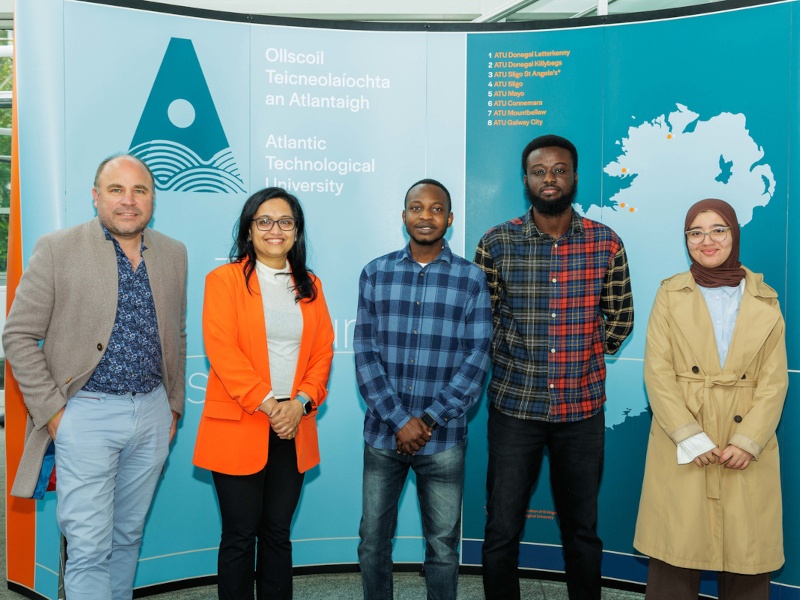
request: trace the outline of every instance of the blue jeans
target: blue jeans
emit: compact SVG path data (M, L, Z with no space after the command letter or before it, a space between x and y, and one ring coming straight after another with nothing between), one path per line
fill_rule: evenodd
M602 543L597 534L597 501L604 456L604 411L585 420L571 423L552 423L519 419L505 415L490 406L488 425L489 457L487 483L487 521L482 551L484 592L488 600L515 600L520 598L518 567L519 544L533 487L538 478L544 447L549 449L551 484L561 534L569 599L574 600L600 600Z
M363 484L363 510L360 528L361 541L358 550L365 600L389 600L393 599L392 556L392 541L397 525L398 503L410 467L415 472L426 548L424 565L428 600L455 600L457 589L465 449L467 443L463 440L445 451L430 455L402 455L393 450L384 450L365 445Z
M67 560L64 581L68 600L130 600L145 520L163 466L167 457L172 416L163 385L149 393L117 395L80 391L69 399L56 435L57 517L59 526L67 541Z

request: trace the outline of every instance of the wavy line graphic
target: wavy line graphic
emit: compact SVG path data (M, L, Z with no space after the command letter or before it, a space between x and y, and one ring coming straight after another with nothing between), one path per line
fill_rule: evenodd
M193 150L181 144L167 140L152 140L131 148L128 152L144 161L152 171L156 181L156 189L183 192L245 193L244 183L234 160L232 151L229 147L219 151L207 161L203 161Z

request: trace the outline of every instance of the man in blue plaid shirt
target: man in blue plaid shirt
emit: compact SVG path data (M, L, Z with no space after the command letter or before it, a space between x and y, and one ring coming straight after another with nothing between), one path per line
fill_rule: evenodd
M406 194L403 220L411 241L405 248L371 261L362 271L354 343L358 388L367 405L364 429L363 509L358 549L365 600L389 600L393 597L392 542L397 522L398 503L409 469L414 469L426 543L425 574L429 599L446 600L456 599L467 421L467 413L479 397L488 368L492 323L490 300L484 273L474 264L453 254L443 236L453 221L450 194L440 182L426 178L412 185Z
M487 275L494 317L494 333L488 428L487 521L482 552L484 588L488 600L520 599L517 566L520 540L533 487L537 480L545 446L549 450L551 487L561 533L569 600L600 600L602 543L597 533L597 502L604 452L605 354L615 354L633 328L633 304L626 253L620 238L606 225L579 216L571 206L577 190L578 153L571 141L549 134L532 140L522 152L523 182L532 207L525 215L497 226L485 234L478 244L475 261Z

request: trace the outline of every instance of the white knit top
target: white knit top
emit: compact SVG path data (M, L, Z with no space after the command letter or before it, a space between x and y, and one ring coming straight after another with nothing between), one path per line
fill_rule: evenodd
M256 272L261 292L265 319L271 382L273 395L277 398L290 398L293 391L293 382L297 365L303 328L303 318L299 304L295 302L295 293L293 289L293 281L288 263L280 270L271 268L256 261Z

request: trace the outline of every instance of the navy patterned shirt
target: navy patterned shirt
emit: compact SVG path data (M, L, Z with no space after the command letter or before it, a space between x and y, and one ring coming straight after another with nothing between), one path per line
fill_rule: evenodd
M118 243L103 225L106 239L112 241L115 249L118 269L118 296L116 318L107 348L92 376L83 388L88 391L121 394L130 392L147 393L156 388L162 381L162 354L155 307L144 258L135 271ZM147 248L142 237L141 253Z
M480 396L490 361L489 355L492 330L491 303L484 274L477 266L453 254L444 240L443 250L435 260L423 267L412 258L408 247L371 261L362 271L354 343L357 378L360 392L366 403L364 437L367 444L378 449L396 449L395 435L413 416L420 417L426 411L439 423L430 440L417 454L428 455L448 449L465 438L467 431L467 412Z

